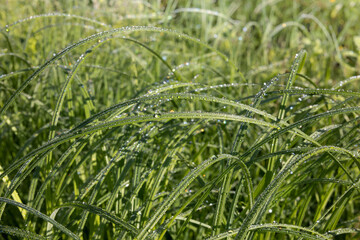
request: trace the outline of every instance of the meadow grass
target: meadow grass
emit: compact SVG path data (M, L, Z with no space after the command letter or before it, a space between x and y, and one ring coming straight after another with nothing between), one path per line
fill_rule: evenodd
M35 1L24 4L20 1L4 1L0 6L0 179L0 239L7 239L324 239L360 239L360 164L359 143L360 109L359 102L360 40L358 20L360 1L243 1L100 1Z

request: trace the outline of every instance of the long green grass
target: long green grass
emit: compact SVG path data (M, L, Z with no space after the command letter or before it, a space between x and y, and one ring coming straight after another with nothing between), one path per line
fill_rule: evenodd
M326 239L360 239L360 90L360 29L359 25L360 1L232 1L127 1L30 1L26 4L20 1L2 1L0 5L0 177L0 239Z

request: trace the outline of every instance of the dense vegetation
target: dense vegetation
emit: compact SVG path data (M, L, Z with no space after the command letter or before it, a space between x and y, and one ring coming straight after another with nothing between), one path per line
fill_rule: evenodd
M5 239L240 239L359 239L360 215L360 158L359 154L360 134L359 76L360 68L360 1L259 1L174 1L114 1L110 0L74 1L14 1L0 0L0 179L0 238Z

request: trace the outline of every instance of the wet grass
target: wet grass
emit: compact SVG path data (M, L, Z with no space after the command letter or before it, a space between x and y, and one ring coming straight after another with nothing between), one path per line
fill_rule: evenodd
M359 239L360 122L359 89L360 50L358 17L360 1L322 1L318 3L303 1L217 1L161 1L75 2L65 1L22 4L18 1L9 1L0 6L0 129L0 179L0 230L2 239L251 239Z

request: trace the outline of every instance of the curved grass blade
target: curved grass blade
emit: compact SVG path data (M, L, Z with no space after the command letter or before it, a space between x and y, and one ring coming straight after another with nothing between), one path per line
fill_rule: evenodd
M296 53L295 59L291 67L290 74L287 81L285 89L287 90L291 89L293 84L295 81L297 75L301 70L301 69L304 64L306 56L306 52L305 50L301 50L297 55ZM274 170L277 164L277 158L272 158L268 160L267 168L267 172L265 176L264 175L265 181L263 186L266 187L272 180L274 176ZM288 101L289 95L288 93L284 93L282 97L282 102L281 100L280 108L277 119L280 121L284 119L285 115L286 106ZM272 153L277 152L278 144L278 138L274 138L271 145L271 149L270 152Z
M21 74L25 73L29 71L33 71L32 70L36 69L36 67L30 67L32 68L28 68L15 71L5 74L0 75L0 81L5 80L11 77Z
M219 120L217 119L252 123L257 125L269 127L278 129L279 127L273 124L251 118L247 118L242 116L220 113L212 113L206 112L202 113L196 112L180 112L178 113L166 113L150 115L133 116L111 121L98 124L90 127L67 133L60 135L37 149L32 151L25 157L14 163L5 170L0 176L1 178L8 174L12 171L18 166L22 163L31 158L35 156L48 150L54 149L57 146L70 140L78 138L96 132L114 127L121 126L134 123L146 122L150 122L175 119L196 119Z
M40 209L41 207L40 202L43 194L46 188L56 174L58 174L61 165L65 162L66 165L70 163L74 157L70 158L66 161L66 160L71 153L75 150L76 151L74 155L76 157L83 148L86 143L86 141L75 141L61 156L57 162L55 163L50 172L46 177L42 184L38 189L36 192L36 195L33 202L33 205L35 209ZM60 195L56 190L56 195Z
M302 19L309 19L313 20L316 24L318 24L321 29L328 40L330 44L332 42L332 38L329 32L326 28L321 22L318 18L311 14L300 14L302 15L298 18L301 20Z
M145 226L141 229L139 233L136 237L138 239L145 239L149 233L149 232L156 224L165 213L172 204L176 201L178 197L197 176L203 171L217 162L230 158L235 158L230 155L219 155L221 156L211 158L203 162L196 168L189 173L178 185L157 209L155 213L152 216L147 222Z
M333 203L331 207L327 209L319 219L317 219L311 227L311 229L313 229L317 226L323 222L323 221L334 208L337 209L342 210L342 207L338 207L338 205L340 205L347 201L349 198L353 193L355 189L359 189L359 185L360 181L359 179L356 184L353 184ZM337 207L339 208L336 208ZM336 215L335 216L336 218ZM333 216L332 217L333 219Z
M259 105L261 102L262 97L266 94L268 90L275 82L279 81L279 77L277 76L273 78L272 78L268 84L264 84L266 85L255 95L252 105L255 110ZM241 124L238 130L233 143L231 150L232 153L237 152L239 151L241 141L244 135L244 133L247 129L247 124ZM249 109L245 116L248 117L252 117L253 115L252 111L250 110Z
M332 111L330 111L313 116L302 120L286 127L277 131L273 134L267 138L260 142L254 146L253 145L253 149L256 149L266 142L271 140L274 137L288 131L289 130L305 122L319 118L320 118L337 114L349 112L355 112L360 111L360 108L354 107L356 108L349 108L339 109ZM2 175L2 177L6 175L12 170L19 164L27 159L31 158L39 153L49 150L66 141L80 136L86 135L87 131L83 131L85 132L79 132L76 134L71 134L70 136L66 136L60 137L40 148L34 151L27 156L27 157L16 163L16 165L12 165L9 171L9 168L5 170L5 171ZM247 156L250 152L248 151L243 154L243 157ZM94 132L94 128L90 128L89 133ZM156 118L152 118L153 122Z
M230 191L229 187L231 179L228 176L233 176L229 174L225 177L223 183L225 182L226 186L224 184L220 190L219 199L217 203L217 210L214 215L213 226L213 231L215 229L217 230L212 232L218 234L219 234L220 229L217 224L220 224L221 220L220 220L223 216L223 212L225 208L225 201L229 191ZM247 167L243 161L236 158L236 162L240 165L241 169L243 172L243 177L245 178L247 191L248 192L249 202L249 206L250 210L253 206L254 202L253 190L253 186L250 173ZM238 185L237 187L238 189L242 186ZM229 182L225 181L225 180L229 179ZM227 164L230 166L231 162ZM239 183L242 184L241 180Z
M358 92L354 92L350 90L344 91L346 90L341 89L337 90L327 89L285 89L287 90L283 90L273 91L268 93L269 95L276 94L283 94L302 95L326 95L324 94L332 95L349 96L360 97L360 93Z
M275 117L263 111L247 105L230 100L215 97L206 95L193 94L189 93L170 93L172 94L164 93L166 94L161 94L147 95L137 98L126 101L115 105L96 114L89 118L84 121L72 130L70 131L77 131L75 130L85 126L96 119L97 119L104 115L112 112L118 109L131 106L135 104L142 103L149 101L154 101L164 99L170 100L181 99L206 101L211 102L218 103L243 109L256 113L260 115L268 118L272 120L276 120ZM162 90L168 90L167 89L159 89Z
M98 207L88 204L80 202L74 201L72 202L68 202L63 204L58 208L69 207L80 208L84 210L98 215L113 223L117 225L119 225L124 228L131 232L132 234L136 234L138 233L138 229L133 226L125 221L110 213Z
M353 184L352 182L339 179L327 178L316 178L312 179L307 179L299 182L293 183L297 185L309 184L313 185L313 183L333 183L342 185L349 186Z
M76 73L78 69L78 68L92 51L96 48L100 46L103 42L95 44L91 47L83 54L79 57L71 71L68 75L66 80L61 91L56 104L53 116L51 122L51 127L52 129L49 135L49 140L53 139L55 135L55 129L54 129L57 125L60 114L61 109L64 101L66 92L67 92L69 87L71 84L72 80Z
M340 228L342 229L338 229L330 231L327 232L328 235L336 236L344 234L350 234L348 233L354 234L358 234L360 233L360 229L356 228Z
M167 154L163 157L162 158L161 165L165 165L169 163L174 156L180 151L180 149L191 135L199 128L199 125L195 125L188 129L186 133L181 135L177 138L175 138L170 142L169 146L172 151L168 154ZM156 175L154 184L149 195L149 200L145 206L144 215L144 217L148 217L150 215L150 211L153 203L152 202L154 198L155 200L156 193L158 190L160 183L163 178L165 174L167 169L165 168L159 168L157 175Z
M231 229L231 226L233 226L234 218L235 218L235 214L238 202L241 195L241 191L243 186L242 181L243 183L243 177L241 177L239 181L239 183L237 187L236 186L235 194L232 200L228 217L227 218L227 222L226 229Z
M261 213L265 212L266 208L270 202L275 192L278 188L283 182L287 176L289 176L294 169L306 160L308 160L312 157L318 154L325 152L335 152L344 154L348 155L352 158L354 158L353 154L347 150L342 148L331 146L326 146L317 148L312 151L306 153L297 157L293 158L291 162L286 165L285 166L274 179L261 194L258 198L254 206L244 220L237 235L235 239L245 239L248 233L249 228L252 224L256 223L263 217Z
M336 84L335 84L334 88L337 89L344 86L345 85L349 83L351 83L355 81L360 80L360 75L356 75L341 81Z
M93 40L104 38L111 36L115 34L131 32L160 32L166 33L180 37L198 44L211 50L217 53L223 60L227 62L235 69L237 69L233 62L228 59L225 55L221 53L217 50L209 45L206 44L197 39L185 34L179 33L177 31L155 27L131 26L133 27L128 27L118 28L107 31L101 32L90 36L79 41L78 42L68 46L55 55L49 60L42 65L24 82L21 85L11 97L6 101L4 105L0 110L0 116L7 110L10 105L15 99L27 86L30 82L42 72L51 64L72 50L77 48Z
M226 194L230 187L232 175L234 174L232 169L226 176L223 180L218 199L215 216L214 215L213 224L215 227L220 225L224 210L227 194ZM242 142L248 127L248 123L241 123L239 127L236 135L231 149L231 153L234 154L240 147L241 142ZM257 108L261 102L262 97L265 95L268 90L275 82L279 80L278 76L274 78L259 91L255 96L252 104L253 108ZM249 109L244 116L252 118L255 112L254 112ZM232 206L235 206L238 199L239 198L235 197L232 202ZM213 232L213 235L220 233L220 229L216 228ZM232 211L228 216L228 222L233 216L234 212ZM250 205L252 206L253 202L252 196L250 199ZM228 161L227 167L231 165L231 160ZM273 117L269 119L277 120ZM240 188L239 184L236 188ZM236 191L238 194L239 192L237 189Z
M78 69L78 68L92 51L101 45L104 41L101 42L96 44L87 49L84 54L83 54L79 57L71 71L68 75L60 93L60 96L59 96L55 107L53 116L52 117L50 131L48 138L50 142L55 136L55 129L58 123L58 120L60 116L60 112L65 98L66 93L69 91L69 87L71 86L71 83ZM45 168L47 173L49 173L52 165L52 152L51 152L47 155ZM48 200L46 205L50 207L50 209L53 204L51 200L51 192L48 188L47 192Z
M46 240L46 238L42 236L35 233L24 230L19 228L8 226L0 225L0 233L11 235L16 237L29 239L42 240Z
M21 199L17 191L15 189L11 194L12 198L16 201L22 203ZM8 186L6 187L10 187L11 183L11 182L8 177L9 176L6 176L2 178L2 181ZM26 213L25 209L19 208L19 210L23 218L25 219ZM3 169L0 164L0 173L4 172L3 171Z
M49 13L37 15L35 15L22 19L18 20L11 24L7 25L6 29L8 29L16 25L39 18L56 17L66 17L79 19L94 23L102 26L109 27L113 27L110 25L108 25L104 23L97 21L93 19L77 15L65 13L61 13L55 12L53 13Z
M195 199L202 194L202 192L208 187L204 186L192 195L180 208L174 215L168 223L167 223L162 232L158 238L160 240L163 238L166 232L170 227L176 219L177 216L181 214L181 213L186 207L189 204ZM209 184L206 186L210 186Z
M119 151L114 154L115 155L111 160L107 160L108 164L95 176L95 178L90 181L91 185L89 186L94 186L96 183L96 185L89 199L88 200L88 204L92 204L96 201L96 196L98 195L101 188L101 185L104 181L109 172L115 164L115 161L119 159L122 155L122 151ZM84 212L81 219L80 223L78 226L78 231L79 235L81 235L89 214L88 212ZM90 191L88 187L85 187L85 191L84 191L80 194L78 198L81 199L85 196L86 192Z
M87 135L91 133L109 128L138 122L151 121L156 121L179 118L198 118L211 119L234 120L242 121L278 128L271 124L264 122L239 116L233 115L214 113L210 113L203 115L205 113L198 113L182 113L178 114L170 113L154 116L148 115L125 118L100 124L88 128L80 129L73 133L68 133L61 135L50 142L29 153L27 156L12 164L0 175L0 179L14 170L14 169L27 160L37 155L50 149L52 149L61 144L72 139ZM280 129L276 131L268 137L252 146L251 150L246 151L241 157L241 159L246 157L253 151L274 138L279 136L288 131L299 126L315 120L340 114L360 112L360 107L349 107L340 109L332 110L306 118Z
M210 183L210 187L206 189L205 190L205 191L195 205L192 211L185 222L179 230L177 234L179 235L184 229L185 227L188 223L189 222L192 215L200 206L205 200L208 196L212 189L216 188L215 187L220 181L225 179L235 166L241 165L240 166L245 173L245 175L250 174L248 173L248 169L245 164L241 159L235 157L233 160L236 162L232 162L230 166L225 169L219 176ZM247 185L250 202L250 204L252 204L253 198L252 191L253 189L250 175L249 175L247 180ZM240 181L236 191L239 191L242 181ZM234 205L237 200L238 199L235 199L232 204Z
M299 237L304 237L308 239L312 239L316 240L317 239L328 240L332 239L332 238L313 230L298 226L294 225L286 224L277 224L273 223L273 224L268 223L266 224L254 225L250 226L249 231L270 232L282 233L290 236ZM235 230L230 230L213 237L207 238L207 240L215 240L227 238L236 235L239 230L240 229L233 229Z
M23 164L13 179L8 187L6 193L5 191L4 197L7 198L15 192L17 188L31 172L44 158L47 155L48 151L45 151L45 152L36 157L36 161L32 161L33 159L31 158ZM2 202L1 204L0 202L0 218L1 218L4 211L5 210L6 202Z
M172 12L173 14L184 13L198 13L215 16L221 18L225 19L234 25L238 24L238 21L233 19L228 16L217 11L209 10L210 9L194 8L177 8Z
M291 21L287 21L289 22L284 22L276 26L272 31L269 36L270 40L271 39L281 31L286 28L289 27L296 27L302 30L303 34L304 32L306 36L308 36L310 35L309 32L304 25L297 22Z
M11 56L20 60L26 64L29 68L30 70L32 67L32 66L25 58L18 54L14 53L0 53L0 57ZM1 80L1 75L0 78ZM22 71L24 71L23 69Z
M65 227L53 219L35 209L31 208L26 205L20 203L6 198L0 197L0 202L2 202L19 207L20 207L33 214L41 218L49 223L50 223L56 227L70 237L70 238L80 240L80 238Z
M146 45L136 40L137 39L123 37L122 39L128 41L136 43L138 45L139 45L147 50L151 53L163 63L175 76L180 82L184 77L177 71L165 60L156 52Z
M248 156L254 151L262 146L266 143L270 141L274 138L281 135L284 132L282 131L286 132L295 127L305 123L309 121L325 117L331 115L335 113L339 113L345 110L346 109L341 109L330 111L313 116L304 119L290 125L286 127L275 132L266 138L259 142L253 145L251 148L241 155L240 159L244 159ZM233 164L229 166L226 170L219 175L216 181L215 181L210 189L212 189L218 183L219 179L221 180L224 176L230 172L233 168L237 166L237 163L233 163ZM197 206L195 209L200 206L202 200L203 202L210 192L211 191L208 191L203 194L202 199L199 200ZM354 155L350 152L347 153L352 157L350 158L354 158L354 161L359 161L353 156ZM347 108L348 110L353 109L354 111L354 108ZM359 108L358 110L355 111L359 111Z

